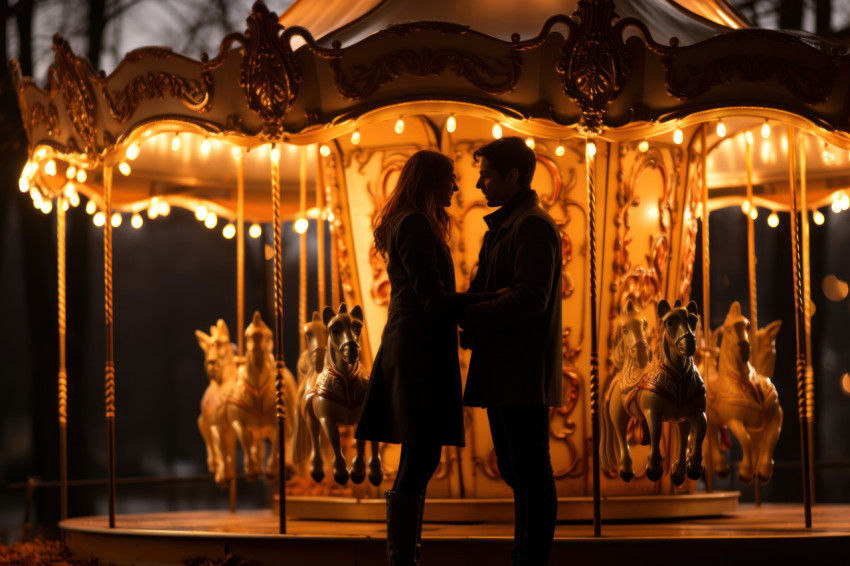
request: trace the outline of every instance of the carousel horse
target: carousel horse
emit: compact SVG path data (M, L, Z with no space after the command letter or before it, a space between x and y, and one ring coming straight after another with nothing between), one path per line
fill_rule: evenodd
M205 355L205 369L209 382L201 401L201 412L197 422L206 446L208 470L214 475L216 483L221 487L226 487L231 479L235 477L236 439L233 431L223 414L223 405L237 378L237 367L234 354L234 347L230 340L228 329L224 321L219 319L215 326L211 326L209 336L200 330L196 330L196 338Z
M683 484L686 475L692 479L698 479L705 472L702 463L702 446L706 431L706 392L704 383L693 361L696 346L695 331L698 320L696 304L692 301L684 308L679 300L672 306L665 300L660 300L657 307L660 330L656 355L636 377L633 385L622 383L619 398L624 411L631 417L642 418L648 428L650 451L647 459L646 474L651 481L658 481L662 474L660 443L663 420L677 425L679 436L678 456L671 468L671 479L676 486ZM629 477L629 462L622 462L620 476ZM621 430L618 434L623 438L626 434Z
M264 472L269 480L278 474L280 463L276 409L276 365L273 353L273 335L257 311L245 331L246 343L246 362L235 385L227 398L225 409L227 420L231 425L243 449L244 465L247 479L254 481ZM286 367L283 367L283 380L285 409L288 416L295 413L295 379ZM264 465L266 439L271 443L270 455ZM286 476L291 477L295 472L294 465L286 464ZM286 419L285 433L289 438L291 430Z
M297 367L298 381L297 404L297 413L293 416L294 428L292 436L292 460L295 464L299 464L309 458L311 447L311 435L307 413L308 408L307 397L314 392L317 377L323 371L327 342L327 330L318 311L314 311L310 322L304 325L303 329L305 342L305 349L300 355Z
M357 439L356 444L356 455L352 462L350 470L346 469L346 461L341 451L338 427L357 424L367 388L368 378L361 368L358 360L360 351L359 341L363 323L363 315L360 306L355 306L349 313L344 302L336 313L329 307L324 307L323 320L327 329L328 340L323 369L317 376L314 390L306 393L306 412L312 439L311 464L311 477L319 483L324 477L323 464L319 438L319 424L329 440L334 453L333 458L334 480L341 485L346 484L349 478L357 485L366 478L365 441ZM371 455L368 464L370 482L377 487L383 479L378 442L371 442Z
M729 473L729 466L721 447L723 432L722 427L726 427L738 439L744 455L739 468L739 478L744 485L749 485L757 474L759 482L766 483L771 479L773 471L773 452L781 431L783 412L779 403L777 391L770 378L775 364L775 339L782 321L776 321L756 332L756 343L761 345L759 352L760 369L750 362L751 350L749 338L750 323L742 314L739 302L733 302L720 332L721 340L717 371L708 373L708 432L713 440L710 444L710 457L719 476L726 477Z
M615 372L602 403L602 440L600 446L600 455L603 468L610 469L619 468L620 477L627 482L633 477L632 463L627 432L631 421L635 420L626 412L620 399L623 389L631 389L651 359L651 350L646 337L647 322L630 299L623 307L616 323L613 361Z

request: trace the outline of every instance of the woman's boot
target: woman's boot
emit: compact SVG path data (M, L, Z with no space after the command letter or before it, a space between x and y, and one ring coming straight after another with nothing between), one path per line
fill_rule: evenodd
M390 566L405 566L418 565L420 561L417 555L417 550L420 534L420 518L424 500L424 496L386 490L387 544L388 557Z

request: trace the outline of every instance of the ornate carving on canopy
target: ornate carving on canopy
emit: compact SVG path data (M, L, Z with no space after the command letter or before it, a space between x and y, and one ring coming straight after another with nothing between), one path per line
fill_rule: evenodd
M96 113L97 107L96 99L89 78L92 74L86 59L76 56L71 49L70 44L58 34L54 36L53 45L55 56L55 69L57 73L60 87L70 119L76 131L83 143L85 153L91 154L97 151L96 137L97 133Z

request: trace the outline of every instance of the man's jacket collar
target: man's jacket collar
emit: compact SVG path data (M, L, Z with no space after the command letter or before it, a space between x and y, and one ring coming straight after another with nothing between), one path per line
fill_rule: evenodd
M540 201L539 197L534 189L528 190L523 189L518 192L503 206L489 215L483 217L489 229L494 230L509 226L517 216L529 208L539 205Z

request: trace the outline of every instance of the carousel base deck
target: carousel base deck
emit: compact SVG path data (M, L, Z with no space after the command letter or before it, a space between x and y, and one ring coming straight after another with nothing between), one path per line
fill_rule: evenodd
M204 511L117 515L115 528L110 529L105 516L72 518L60 523L67 546L77 555L96 558L103 564L127 565L220 564L345 566L386 564L384 524L374 521L287 520L287 534L278 534L279 520L270 510L229 512L223 511ZM850 505L820 505L813 508L813 528L805 529L802 504L741 505L711 516L670 519L629 520L606 518L605 512L617 508L606 501L603 506L602 537L593 537L593 525L585 519L558 523L551 564L619 564L686 563L690 566L726 564L847 564L850 559ZM485 522L426 522L423 528L424 556L427 564L453 565L507 564L512 544L513 526L509 521L495 522ZM430 508L440 507L440 500L429 501ZM298 507L287 500L287 509ZM489 511L498 509L494 502Z

